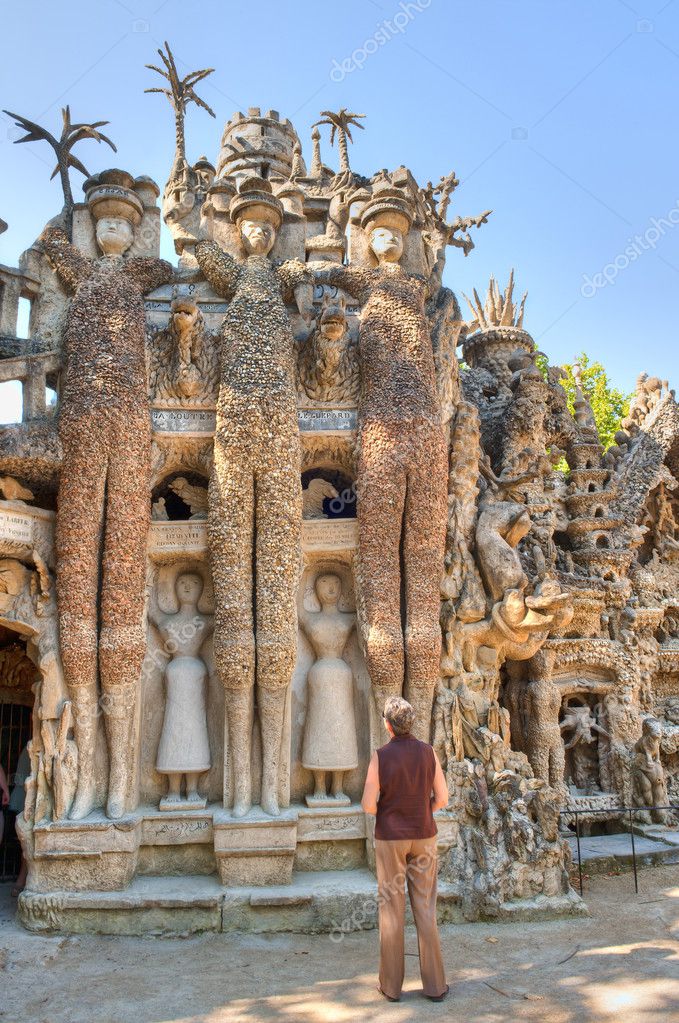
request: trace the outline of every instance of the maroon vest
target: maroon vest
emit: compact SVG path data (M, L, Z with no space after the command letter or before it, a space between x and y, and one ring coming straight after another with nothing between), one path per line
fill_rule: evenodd
M379 767L379 780L380 788L376 819L375 838L382 840L401 840L430 838L438 834L431 807L431 800L435 771L435 758L432 746L409 735L394 737L390 742L377 750Z

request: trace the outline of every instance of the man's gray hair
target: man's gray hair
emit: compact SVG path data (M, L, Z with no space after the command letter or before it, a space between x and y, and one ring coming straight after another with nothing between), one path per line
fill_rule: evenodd
M397 736L409 734L413 726L415 718L415 712L411 704L401 697L392 696L387 699L384 706L384 716L391 726Z

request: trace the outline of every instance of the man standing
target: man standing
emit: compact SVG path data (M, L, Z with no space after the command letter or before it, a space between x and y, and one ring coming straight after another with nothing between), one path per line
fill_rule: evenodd
M404 977L405 880L417 929L420 968L425 996L434 1001L442 1001L448 993L441 953L436 916L437 872L436 826L432 813L448 805L448 789L438 758L430 745L415 738L411 733L415 717L414 708L401 697L389 697L384 706L385 727L392 739L374 753L368 769L362 801L364 812L376 815L375 843L378 889L380 944L379 990L389 1001L399 1001Z

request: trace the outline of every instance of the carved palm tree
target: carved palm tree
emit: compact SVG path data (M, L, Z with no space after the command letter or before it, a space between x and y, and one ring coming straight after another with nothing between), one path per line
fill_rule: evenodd
M365 118L364 114L348 112L346 108L341 108L339 112L321 111L321 119L312 126L327 125L331 127L330 142L333 146L337 134L340 159L340 173L350 173L350 168L348 154L348 142L352 142L351 127L357 127L364 131L364 126L358 123L358 119Z
M145 66L162 76L169 84L169 88L157 87L145 89L145 93L162 93L167 97L173 109L175 117L176 147L173 171L180 170L186 164L184 123L186 108L192 102L206 110L214 118L215 112L194 92L194 86L215 71L211 68L191 72L181 79L179 78L174 57L167 42L164 42L166 53L162 49L157 50L166 70L151 64Z
M90 123L71 123L69 105L62 110L63 125L60 138L56 139L48 130L29 120L7 110L3 112L13 118L17 126L28 133L22 138L15 140L17 144L32 141L42 140L48 142L57 156L57 164L51 176L50 181L59 173L64 197L64 207L70 224L74 203L69 176L69 168L73 167L89 178L89 173L80 160L71 152L76 143L85 139L92 139L98 142L105 142L116 152L116 147L112 141L98 129L110 122L102 121Z

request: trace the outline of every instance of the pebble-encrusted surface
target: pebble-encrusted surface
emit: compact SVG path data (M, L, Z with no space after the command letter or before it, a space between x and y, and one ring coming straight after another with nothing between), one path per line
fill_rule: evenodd
M359 411L358 503L359 551L356 576L359 617L370 676L380 702L388 695L404 692L417 709L418 733L428 739L433 691L438 680L441 642L439 580L444 553L447 509L447 453L436 386L433 352L425 310L426 283L392 263L373 270L353 267L329 268L321 271L321 279L346 290L362 303L359 337L361 388ZM405 629L401 612L401 592L405 601Z
M145 584L147 531L150 514L150 463L151 435L146 376L144 294L173 279L174 270L166 261L144 258L103 257L93 262L82 255L58 228L48 229L43 236L45 252L72 297L64 335L66 369L59 416L59 434L63 450L56 521L57 596L64 675L70 694L81 689L95 699L98 650L101 688L113 703L120 689L134 690L139 678L146 645L142 625ZM78 739L82 775L92 754L92 729L84 724ZM115 737L116 725L108 734L111 760L129 756L123 736ZM81 692L77 720L86 713ZM97 604L100 592L100 633L99 642ZM133 703L128 692L122 702ZM103 540L103 564L99 564Z
M265 770L273 770L271 759L279 760L283 714L282 702L265 694L288 689L296 657L297 633L296 594L301 554L301 519L302 515L301 452L297 420L294 340L284 300L310 274L304 265L293 260L275 269L268 257L251 255L241 265L212 242L199 242L195 250L200 267L215 290L231 300L222 327L222 373L218 400L213 470L209 488L208 533L216 602L214 643L217 672L227 692L230 737L234 753L235 774L239 774L238 743L249 723L250 706L234 695L258 686ZM241 769L249 773L249 760Z

